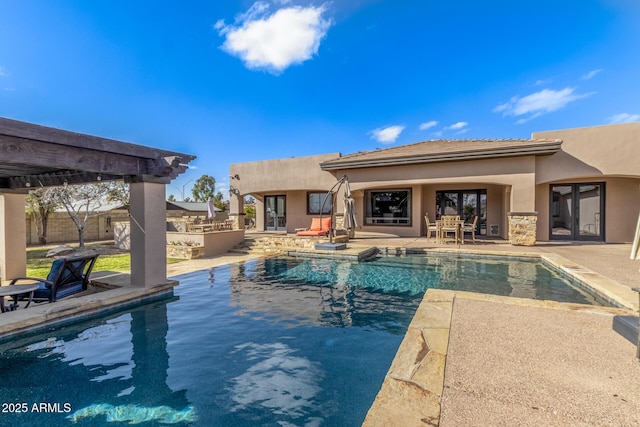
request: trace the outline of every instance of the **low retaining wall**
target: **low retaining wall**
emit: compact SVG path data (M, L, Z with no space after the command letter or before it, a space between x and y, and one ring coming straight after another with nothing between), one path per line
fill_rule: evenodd
M261 238L257 241L265 253L270 253L285 252L290 249L314 249L315 245L322 242L329 242L329 237L289 236L270 236ZM349 239L347 235L342 235L333 237L333 242L338 243L347 243Z
M209 257L223 254L244 241L245 230L225 230L223 231L216 231L200 233L172 232L166 232L166 238L168 247L173 246L196 247L200 246L205 248L203 256Z

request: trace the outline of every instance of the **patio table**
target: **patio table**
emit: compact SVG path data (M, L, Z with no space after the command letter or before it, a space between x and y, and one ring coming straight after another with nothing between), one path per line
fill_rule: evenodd
M29 298L25 308L27 308L32 301L34 292L39 286L36 284L26 284L24 285L18 285L0 286L0 312L4 313L8 311L13 311L18 308L18 297L23 294L27 293L29 294ZM7 307L5 307L4 301L4 297L13 297L14 302Z

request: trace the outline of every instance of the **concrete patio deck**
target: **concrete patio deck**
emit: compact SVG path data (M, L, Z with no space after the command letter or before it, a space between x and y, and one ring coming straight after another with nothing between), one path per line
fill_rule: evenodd
M402 343L380 393L366 420L365 425L567 425L640 425L640 370L632 334L626 336L615 326L618 319L625 318L637 326L638 297L630 289L640 285L640 262L629 260L630 244L541 243L533 247L516 247L502 241L487 240L465 245L437 245L422 238L400 238L386 235L360 234L349 245L375 246L399 253L409 250L433 250L453 252L520 254L544 254L550 258L561 257L590 280L596 276L615 285L617 293L631 309L605 308L449 291L428 291ZM217 257L196 259L168 265L168 276L173 277L184 273L247 260L256 256L230 254ZM43 314L31 308L0 315L0 331L11 329L12 322ZM94 299L107 292L41 306L51 308L62 302L80 307L84 298ZM127 284L127 275L118 275L123 293L140 290ZM55 318L55 313L50 312L43 315Z

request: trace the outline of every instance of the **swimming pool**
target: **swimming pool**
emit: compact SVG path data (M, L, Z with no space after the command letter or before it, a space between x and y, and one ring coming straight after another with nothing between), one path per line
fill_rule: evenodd
M18 339L0 345L2 379L0 383L1 425L122 425L146 421L148 425L200 425L204 426L275 425L289 426L360 425L370 407L425 290L431 286L588 303L593 299L538 263L523 261L472 260L447 257L392 257L358 263L286 258L271 258L224 266L180 276L173 298Z

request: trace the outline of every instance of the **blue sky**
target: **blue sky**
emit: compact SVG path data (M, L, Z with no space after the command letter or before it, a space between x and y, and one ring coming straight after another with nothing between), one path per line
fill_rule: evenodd
M532 132L640 120L640 2L636 0L457 0L339 0L319 2L289 0L243 1L0 0L0 116L197 155L192 169L168 186L168 193L189 195L192 182L204 173L214 176L221 189L229 188L228 168L233 163L334 152L348 153L441 138L528 138Z

